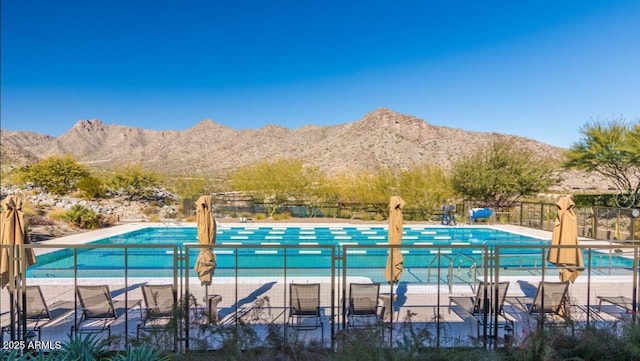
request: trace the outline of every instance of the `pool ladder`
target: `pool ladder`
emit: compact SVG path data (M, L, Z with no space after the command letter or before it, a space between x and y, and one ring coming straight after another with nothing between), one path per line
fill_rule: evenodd
M443 254L439 254L439 257L444 257L449 261L447 279L448 277L448 282L449 293L452 293L453 284L454 276L454 270L455 262L458 261L458 270L462 270L462 258L467 258L473 262L469 269L468 275L472 279L473 285L473 289L477 289L476 288L478 273L478 269L476 259L467 254L459 253L452 257ZM431 279L431 269L433 266L435 261L439 259L438 256L432 260L427 269L427 280Z

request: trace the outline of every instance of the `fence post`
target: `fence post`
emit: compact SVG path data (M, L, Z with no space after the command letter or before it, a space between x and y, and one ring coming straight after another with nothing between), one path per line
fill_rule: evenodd
M592 236L594 239L598 239L598 225L599 211L599 207L595 205L594 209L592 222L593 228L592 232L593 232Z
M540 206L540 225L539 229L543 230L544 228L544 203L541 203Z
M631 235L631 243L634 244L635 244L635 225L637 217L632 213L630 217L631 221L630 229ZM634 211L636 211L635 209ZM636 212L635 214L637 214Z
M519 226L522 226L523 224L523 202L520 202L520 206L519 221Z

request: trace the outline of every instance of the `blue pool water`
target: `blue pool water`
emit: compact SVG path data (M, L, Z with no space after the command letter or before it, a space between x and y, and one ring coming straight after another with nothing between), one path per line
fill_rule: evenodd
M239 276L250 276L279 273L286 267L288 272L311 275L323 269L322 276L331 268L331 250L321 245L336 245L338 255L346 248L348 268L365 270L384 267L389 249L380 245L387 245L387 228L383 226L234 227L219 226L215 250L217 266L216 275L234 276L237 267ZM484 227L446 227L404 226L403 245L418 245L422 247L402 250L405 268L423 268L436 266L436 258L440 257L440 267L447 267L450 263L460 268L482 263L481 246L512 245L535 246L527 248L505 250L501 257L501 265L507 267L519 267L540 266L540 250L536 247L549 241ZM177 253L182 254L186 243L197 243L197 229L185 227L151 227L93 242L98 248L79 249L77 253L77 276L82 277L110 276L119 277L124 275L125 256L121 248L99 248L99 245L133 245L146 244L167 245L167 248L130 248L126 255L127 273L131 277L172 276L174 256L172 245L179 245ZM72 277L74 270L73 250L61 250L39 256L37 264L28 269L32 277ZM190 249L188 270L192 270L198 253L198 249ZM294 247L300 245L305 248Z
M284 245L308 244L313 242L332 245L355 244L370 245L380 243L387 243L387 228L382 226L374 227L341 226L331 227L324 226L294 227L227 227L219 226L216 239L216 243L220 245L253 244L270 244L277 243ZM428 243L436 245L445 245L466 243L474 245L483 244L495 245L500 244L542 244L547 241L490 228L444 227L422 227L404 227L402 242L407 245ZM95 243L116 244L180 244L197 242L197 229L184 227L150 227L141 230L100 240Z

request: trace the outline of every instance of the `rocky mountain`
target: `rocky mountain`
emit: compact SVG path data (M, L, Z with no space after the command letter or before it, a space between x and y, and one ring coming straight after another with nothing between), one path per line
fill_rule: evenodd
M27 164L38 160L39 157L27 149L28 147L56 139L54 137L33 132L27 131L10 131L0 130L0 160L2 161L2 165L9 164Z
M176 175L221 176L240 166L278 157L294 157L318 166L330 173L346 169L370 169L380 166L405 168L426 163L449 169L455 161L484 148L494 140L500 138L514 139L519 146L531 151L532 156L560 159L563 149L526 138L497 133L475 132L441 126L434 126L421 119L380 107L357 121L333 126L306 126L293 130L274 125L255 130L236 130L207 119L184 131L157 131L104 123L99 120L80 120L68 132L57 138L30 132L18 131L2 131L0 140L3 165L28 162L54 154L71 154L78 160L97 167L111 168L133 162L138 162L149 168ZM565 188L593 188L597 181L591 176L576 173L572 178L582 178L583 184L566 184Z

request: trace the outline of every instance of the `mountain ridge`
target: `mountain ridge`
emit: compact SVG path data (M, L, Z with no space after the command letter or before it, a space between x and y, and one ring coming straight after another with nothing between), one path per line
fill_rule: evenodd
M500 139L512 139L518 146L531 152L532 156L542 158L561 159L563 149L528 138L494 132L480 132L433 125L422 119L385 108L379 108L366 114L359 120L331 126L307 125L294 129L271 124L259 129L232 129L207 118L184 130L152 130L107 123L97 119L79 121L59 138L28 131L0 131L2 164L25 164L51 155L72 154L77 160L102 168L110 169L130 163L139 163L148 168L173 175L223 176L241 166L276 157L295 157L308 164L316 165L330 174L345 170L375 169L382 166L404 168L424 164L437 165L448 171L455 161L486 147L493 141Z

